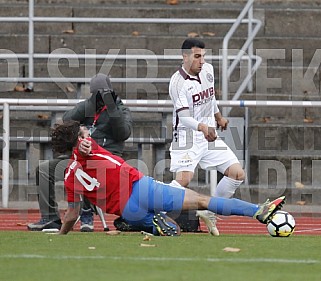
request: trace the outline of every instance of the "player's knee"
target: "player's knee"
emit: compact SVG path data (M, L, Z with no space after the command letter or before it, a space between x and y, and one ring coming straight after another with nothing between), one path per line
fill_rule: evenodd
M239 169L236 176L236 180L243 181L245 180L245 172L242 168L240 169Z
M229 167L226 171L224 175L230 178L235 180L244 181L245 179L245 172L242 168L240 164L233 164L233 165Z
M175 182L176 182L181 186L183 187L187 187L189 185L190 181L190 179L188 178L182 178L180 179L176 179Z
M198 194L197 200L198 202L198 209L203 210L204 208L204 210L208 208L209 201L210 199L209 197L204 195Z

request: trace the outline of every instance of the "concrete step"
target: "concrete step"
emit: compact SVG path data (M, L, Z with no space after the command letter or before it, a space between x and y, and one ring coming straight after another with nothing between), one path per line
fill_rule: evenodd
M297 188L293 185L289 186L280 185L276 186L270 185L271 186L263 185L253 185L247 186L243 185L236 191L235 195L236 197L246 201L255 202L264 202L268 198L272 199L280 196L285 195L286 197L286 203L284 206L284 210L291 212L303 212L315 210L317 205L318 207L321 202L321 194L319 186L305 186L302 188Z
M127 61L120 63L96 62L86 64L77 60L71 61L72 65L67 64L64 60L54 60L49 63L35 63L35 77L92 77L95 73L100 72L106 73L115 78L135 78L139 77L144 78L147 74L149 77L168 78L176 71L181 62L166 64L161 64L156 61L148 61L148 68L146 68L145 60L137 64L135 60L132 65ZM320 86L320 73L319 68L305 67L277 66L268 67L263 64L258 70L255 76L254 85L256 92L262 94L266 94L267 99L273 99L274 95L279 96L283 94L285 99L296 100L304 99L309 100L316 98L319 94ZM156 83L154 87L143 86L138 83L123 84L113 83L114 86L117 91L129 94L137 93L137 88L144 89L152 98L153 96L159 98L156 93L164 93L168 92L168 87L167 83ZM234 72L230 80L229 90L231 99L247 73L246 67L242 65L242 67ZM50 83L46 84L40 84L36 87L37 91L54 91L61 90L66 93L66 85L63 83L58 83L53 87L49 87ZM220 81L221 69L217 63L214 63L215 69L216 89L220 89ZM24 72L27 77L28 73L27 68L23 63L19 68L19 72ZM6 71L4 68L2 75L6 77Z
M321 23L321 10L317 7L301 9L288 7L287 9L265 9L265 17L264 36L279 36L302 37L320 37L321 33L320 29L318 27Z
M95 17L184 17L236 18L242 7L242 5L217 6L217 3L200 5L192 4L184 7L184 13L181 5L174 6L168 5L149 5L145 6L129 5L118 5L90 6L89 10L88 5L83 7L76 4L73 8L69 5L65 6L55 6L51 5L49 10L47 6L40 5L36 7L35 14L44 16L47 15L71 16L82 17L82 16ZM309 6L293 6L286 9L275 6L260 6L255 9L255 16L263 20L264 24L261 34L265 36L284 36L284 34L291 37L302 36L319 36L321 31L317 28L321 11L314 5ZM226 34L228 25L223 25L218 28L211 28L207 25L191 25L187 24L181 25L167 25L151 24L146 26L146 24L131 25L129 29L125 23L125 29L129 32L136 31L148 34L179 34L191 32L214 32L222 35ZM96 34L119 33L119 27L123 34L124 30L120 24L95 24L89 25L78 23L73 24L69 23L49 23L36 25L36 31L42 33L53 32L75 29L79 33L92 34L93 30ZM14 15L23 16L27 14L27 6L20 7L13 5L8 6L3 6L2 13L3 16ZM26 32L27 28L26 24L23 23L19 24L5 24L2 30L5 32L17 33ZM247 28L241 28L240 33L245 34ZM298 18L302 19L299 21L295 20Z
M269 121L251 122L248 133L249 145L249 150L252 155L266 156L273 155L282 155L286 156L297 155L301 156L303 154L311 156L315 156L321 149L321 142L319 137L321 132L321 122L311 123L303 123L303 120L280 120L276 124L277 120L266 119Z
M54 6L48 10L48 6L40 5L36 6L35 11L36 16L43 16L90 17L136 17L143 18L147 17L158 18L173 18L177 17L194 18L236 18L240 12L242 6L230 6L227 8L223 6L219 7L216 5L198 5L192 4L184 7L183 10L181 6L161 5L148 5L144 6L130 5L102 5L88 7L88 4L84 6L80 5ZM189 32L214 32L221 35L225 34L231 25L216 25L211 27L207 24L129 24L113 24L99 23L95 24L71 23L37 23L35 26L35 33L49 33L56 34L68 30L74 30L78 33L83 34L126 34L130 34L134 31L144 34L186 34ZM26 16L28 12L28 6L9 5L3 7L1 15L6 16ZM9 23L4 25L2 32L15 33L27 33L27 23L11 24ZM241 27L240 32L246 34L246 27Z
M249 181L252 184L267 185L274 186L279 185L283 186L292 185L296 182L300 182L306 185L311 185L313 186L320 185L321 181L319 172L320 168L321 160L320 154L317 153L311 154L303 152L297 153L290 151L287 155L279 151L262 153L261 151L256 154L251 151L250 162L250 175L248 175Z
M320 0L285 0L280 3L278 0L256 0L257 5L274 5L278 7L288 6L290 4L295 6L299 5L304 6L304 5L313 6L317 6L320 4ZM58 4L69 5L73 4L90 6L95 5L101 5L101 0L90 0L85 2L85 3L81 0L38 0L37 3L42 4L47 4L49 3L57 5ZM167 2L163 0L104 0L106 4L118 5L129 4L136 4L163 5ZM185 4L189 3L206 5L217 4L223 4L226 2L223 0L179 0L177 5ZM20 0L0 0L0 3L11 4L13 3L18 4L24 4L24 1ZM244 5L248 0L232 0L228 5Z
M269 65L288 66L296 65L300 65L309 66L311 63L313 58L318 58L319 54L318 54L321 42L320 38L317 36L313 36L309 37L305 36L300 37L299 35L291 37L287 33L282 36L256 36L254 43L254 49L256 50L256 54L260 56L265 60L268 60Z
M62 1L50 6L50 10L47 5L37 5L35 12L36 15L80 16L103 17L187 17L203 18L205 17L220 18L236 18L245 3L233 2L236 4L223 5L215 2L202 4L196 3L185 5L173 5L156 4L148 5L131 3L131 5L119 3L115 5L110 2L103 6L99 5L89 5L88 2L83 6L76 3L71 4L65 1ZM255 5L255 16L263 20L265 28L260 31L263 36L284 36L284 34L291 37L302 36L320 36L320 31L317 26L320 20L320 9L316 6L316 2L310 2L310 5L299 5L303 3L306 4L309 2L296 2L290 6L285 3L282 5L275 5L270 1L264 5ZM142 33L151 34L155 33L164 34L185 34L192 31L201 33L204 32L214 32L221 35L226 34L228 26L223 26L211 28L207 25L177 25L165 25L153 24L146 26L146 24L138 24L124 27L127 32L137 31ZM124 34L124 28L121 28L121 24L95 24L91 25L64 23L50 23L46 24L41 24L35 27L37 32L44 33L53 32L75 29L78 32L83 32L91 35L93 31L97 34L103 34L116 32L119 33L119 27ZM5 16L12 15L27 15L27 5L20 6L16 5L2 5L3 7L1 14ZM2 30L8 32L14 33L26 32L26 24L21 23L12 25L5 24ZM241 28L240 33L245 34L247 28ZM302 19L299 21L295 20L298 18Z
M35 10L35 16L44 16L71 17L72 15L72 6L61 6L51 5L49 6L37 6ZM35 33L50 34L62 33L63 31L72 29L72 23L35 23L34 27ZM10 5L1 5L0 14L1 17L15 17L13 16L22 17L28 17L28 6L20 3L17 5L12 5L10 2ZM3 22L5 23L1 23L1 33L6 34L17 34L21 33L28 34L28 23L21 22L17 23Z
M83 54L86 52L94 52L97 54L108 54L112 49L116 49L119 54L133 53L135 49L144 49L150 54L162 55L167 53L176 49L179 55L182 42L186 39L185 35L176 36L164 35L144 35L134 36L131 34L114 35L110 34L106 35L82 35L77 33L71 34L65 34L61 33L57 35L35 35L35 53L50 53L59 48L67 48L78 54ZM267 60L270 66L287 66L298 65L309 66L313 58L317 58L318 54L318 50L321 43L320 38L308 37L256 37L254 44L254 49L255 53L263 58L264 62ZM0 39L3 43L1 47L15 53L27 53L28 49L28 36L25 34L0 34ZM218 55L223 43L223 37L219 36L210 36L200 33L200 37L205 43L207 47L213 55ZM231 39L229 47L238 51L244 42L243 36Z
M263 123L265 122L269 125L274 122L282 122L285 126L284 122L291 122L293 121L299 124L305 122L306 126L310 123L319 123L321 119L320 111L317 107L313 108L295 107L270 106L268 107L264 107L250 108L251 117L251 121L259 121ZM268 100L280 100L282 99L275 98L272 94ZM305 100L303 98L298 100Z

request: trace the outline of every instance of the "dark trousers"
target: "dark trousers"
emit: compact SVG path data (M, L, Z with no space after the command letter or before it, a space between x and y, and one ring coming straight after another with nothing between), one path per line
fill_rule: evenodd
M55 192L55 183L58 181L63 181L65 171L69 162L70 156L66 155L64 155L52 160L48 160L41 162L37 168L36 173L36 179L37 183L38 195L39 206L42 218L50 220L56 220L60 218L58 210L58 205L56 201Z

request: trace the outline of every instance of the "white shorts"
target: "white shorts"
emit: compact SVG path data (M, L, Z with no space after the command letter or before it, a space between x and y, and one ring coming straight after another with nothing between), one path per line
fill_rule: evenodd
M194 172L195 169L198 163L202 169L209 169L214 166L219 172L224 173L231 165L236 163L240 163L232 150L227 146L223 140L218 139L214 142L200 141L194 141L188 148L184 149L180 148L176 149L173 142L170 148L171 161L170 172L176 172L187 171Z

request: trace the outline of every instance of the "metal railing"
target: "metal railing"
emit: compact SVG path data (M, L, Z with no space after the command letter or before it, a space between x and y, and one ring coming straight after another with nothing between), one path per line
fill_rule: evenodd
M237 19L206 19L184 18L173 18L169 19L165 18L95 18L73 17L34 17L34 0L29 0L29 17L0 17L0 22L17 22L19 23L28 22L28 54L0 54L0 59L9 59L15 58L28 59L28 77L0 77L0 82L28 82L28 88L32 91L34 82L65 82L88 83L91 78L77 77L34 77L34 59L44 59L63 58L70 59L74 58L81 59L89 59L93 58L98 59L148 59L144 54L143 56L137 55L115 55L96 54L94 55L86 54L82 55L62 54L48 54L34 53L34 24L38 22L56 22L89 23L160 23L183 24L232 24L232 26L224 38L222 49L222 55L214 56L208 56L207 59L222 60L222 99L227 101L229 92L228 87L228 83L231 75L241 60L248 60L247 74L235 95L233 99L237 99L247 86L250 93L253 89L252 77L257 70L261 63L261 58L253 54L253 41L261 26L261 21L253 18L253 6L254 0L249 0L241 12ZM229 55L229 42L233 35L241 24L248 24L248 33L246 41L236 55ZM155 82L164 83L169 83L169 78L114 78L111 82L142 83L151 83ZM169 55L157 55L152 57L153 59L168 60L181 60L181 56ZM229 61L233 62L229 66Z

